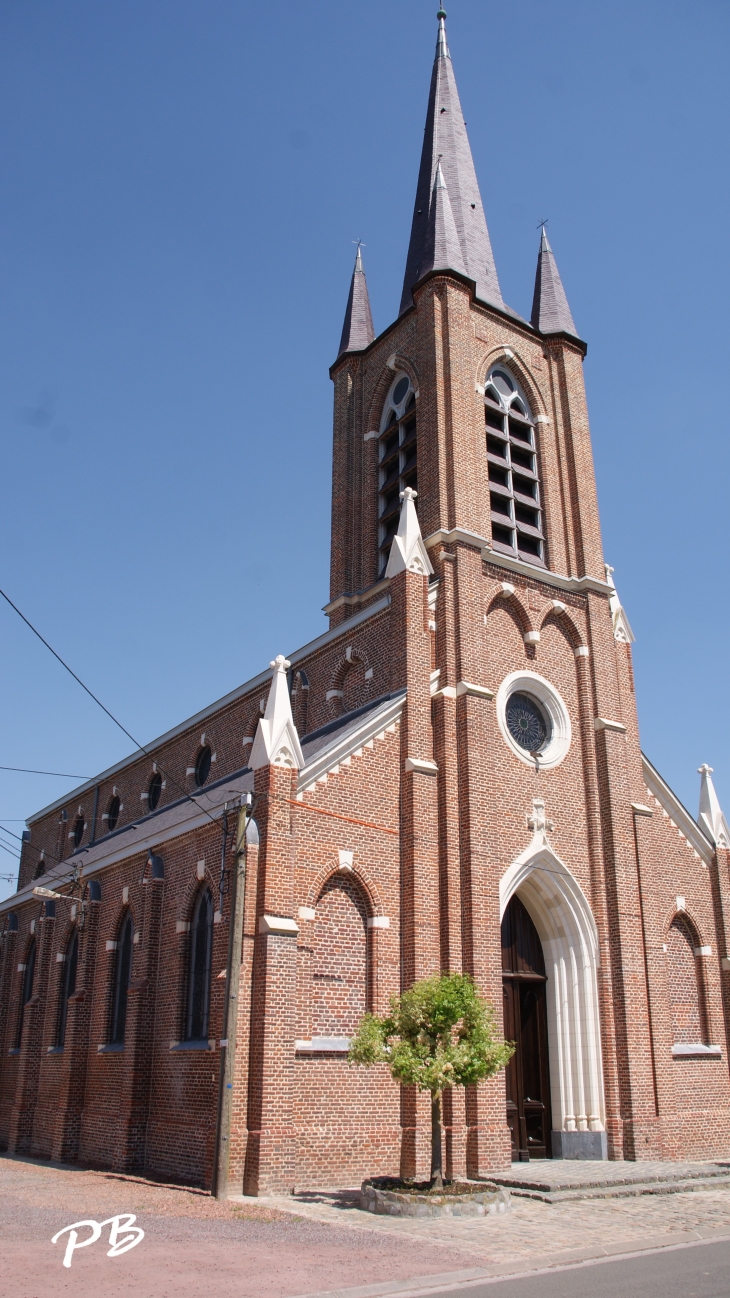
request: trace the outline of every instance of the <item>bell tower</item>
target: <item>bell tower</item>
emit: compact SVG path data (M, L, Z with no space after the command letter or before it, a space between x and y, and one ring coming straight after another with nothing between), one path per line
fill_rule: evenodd
M422 532L429 549L455 534L473 537L473 543L507 567L552 571L570 577L605 576L582 369L586 347L577 333L551 247L542 231L531 320L524 319L503 300L446 36L445 11L441 9L399 316L376 338L362 259L358 248L338 357L330 372L335 385L330 613L335 624L378 595L398 521L400 494L407 486L418 492L416 505Z

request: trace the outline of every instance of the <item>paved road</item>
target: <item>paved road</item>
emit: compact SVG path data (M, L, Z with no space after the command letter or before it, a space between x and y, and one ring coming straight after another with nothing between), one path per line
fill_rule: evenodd
M573 1268L557 1270L443 1291L443 1298L716 1298L727 1298L730 1293L730 1242L717 1242L641 1254L623 1259L586 1264ZM429 1298L442 1298L432 1290Z

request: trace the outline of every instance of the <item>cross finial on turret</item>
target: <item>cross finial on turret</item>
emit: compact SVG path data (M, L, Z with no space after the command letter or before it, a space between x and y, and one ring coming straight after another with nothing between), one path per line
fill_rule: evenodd
M401 501L408 500L416 500L418 493L408 485L403 491L398 494Z
M291 664L284 656L280 654L273 660L269 664L271 668L282 672L286 672L290 668Z

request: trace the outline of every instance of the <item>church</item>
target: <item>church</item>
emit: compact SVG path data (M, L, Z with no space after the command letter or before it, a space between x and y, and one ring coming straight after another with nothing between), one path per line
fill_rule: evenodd
M357 1183L368 1175L427 1176L430 1160L429 1098L395 1084L383 1066L364 1071L347 1065L348 1043L366 1010L384 1014L393 995L439 970L469 972L516 1050L507 1070L485 1083L444 1096L444 1163L448 1176L476 1177L533 1159L705 1159L730 1156L730 833L706 766L701 768L700 813L693 819L641 750L632 667L632 630L603 553L582 365L585 353L548 238L541 234L530 320L504 303L441 11L399 316L376 337L360 249L355 261L334 381L329 630L27 821L16 894L0 906L0 1147L7 1151L211 1187L224 1156L227 1186L252 1195Z

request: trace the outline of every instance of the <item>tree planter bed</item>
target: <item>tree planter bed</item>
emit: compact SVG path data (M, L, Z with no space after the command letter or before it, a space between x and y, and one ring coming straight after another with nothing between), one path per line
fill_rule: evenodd
M507 1212L510 1207L510 1192L504 1187L488 1181L446 1183L441 1191L430 1191L429 1183L404 1182L392 1177L366 1179L361 1185L360 1204L364 1210L380 1214L409 1217L482 1216Z

